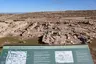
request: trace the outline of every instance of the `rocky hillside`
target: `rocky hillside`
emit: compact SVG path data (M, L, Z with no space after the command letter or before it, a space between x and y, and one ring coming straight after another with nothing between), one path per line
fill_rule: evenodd
M92 38L96 38L96 20L91 18L96 16L96 10L92 11L88 10L90 11L73 11L51 12L40 12L20 14L0 14L0 38L8 36L18 36L23 39L27 39L36 37L40 37L42 38L42 42L44 42L44 43L52 45L53 44L59 44L63 45L72 44L81 44L90 43Z

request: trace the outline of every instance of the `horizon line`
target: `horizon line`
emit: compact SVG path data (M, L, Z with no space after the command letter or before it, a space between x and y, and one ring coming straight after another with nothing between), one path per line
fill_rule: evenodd
M30 12L32 11L28 12L0 12L0 14L16 14L29 13L33 13L46 12L59 12L72 11L96 11L96 10L63 10L59 11L61 10L58 10L54 11L35 11L37 12L34 11Z

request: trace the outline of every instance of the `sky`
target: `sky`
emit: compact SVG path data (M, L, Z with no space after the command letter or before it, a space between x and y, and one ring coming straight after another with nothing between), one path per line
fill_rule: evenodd
M58 11L73 10L96 10L96 0L0 0L0 13L9 13L24 12L34 12L49 11Z

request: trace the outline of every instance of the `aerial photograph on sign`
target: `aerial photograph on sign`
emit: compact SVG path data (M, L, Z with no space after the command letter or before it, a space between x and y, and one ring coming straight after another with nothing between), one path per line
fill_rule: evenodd
M0 0L0 64L96 64L96 0Z

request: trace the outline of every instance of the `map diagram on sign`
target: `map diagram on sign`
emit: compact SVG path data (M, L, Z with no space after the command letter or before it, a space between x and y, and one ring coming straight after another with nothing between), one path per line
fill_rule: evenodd
M4 64L26 64L27 54L27 52L25 51L8 51L8 54L6 58L6 63Z
M56 63L74 63L72 52L73 51L55 51L55 59Z

